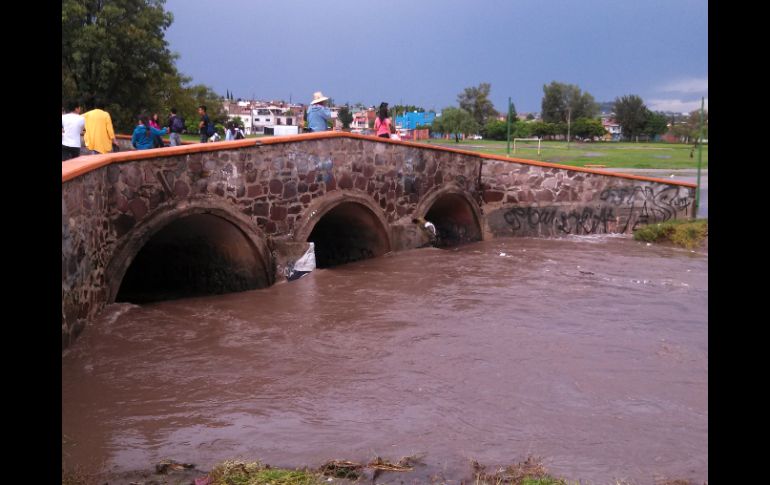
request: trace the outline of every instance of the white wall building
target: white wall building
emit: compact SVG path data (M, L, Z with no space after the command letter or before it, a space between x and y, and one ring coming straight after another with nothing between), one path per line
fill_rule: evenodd
M264 133L264 128L268 126L272 127L285 125L292 126L298 126L301 120L303 115L302 111L292 107L284 107L272 105L267 106L252 108L252 127L254 133Z
M236 104L234 103L224 103L224 110L227 114L229 120L234 120L237 116L243 121L244 127L244 134L249 136L252 132L252 111L249 106L249 103L241 101Z

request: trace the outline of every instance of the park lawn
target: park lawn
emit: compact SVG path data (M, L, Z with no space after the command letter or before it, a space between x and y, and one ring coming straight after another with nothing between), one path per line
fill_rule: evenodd
M698 150L694 150L692 159L690 155L693 145L661 143L636 143L602 142L581 143L571 142L568 149L564 141L542 141L540 156L537 152L537 142L516 142L516 152L513 151L513 142L511 142L511 157L583 167L587 165L603 165L607 168L646 168L669 169L696 169L698 161ZM430 139L417 142L433 145L475 151L482 153L507 156L506 141L484 140L467 140L456 143L451 140L436 140ZM708 146L704 144L702 152L702 169L708 169Z
M694 151L691 159L692 145L663 143L597 142L585 143L571 142L568 149L564 141L542 141L540 156L537 152L537 142L516 142L516 152L513 151L513 142L511 142L511 157L582 167L589 165L602 165L606 168L696 169L698 161L698 149ZM425 144L467 150L481 153L507 156L506 141L484 140L467 140L456 143L451 140L438 140L433 139L417 141ZM704 144L702 152L702 169L708 169L708 146ZM200 137L196 134L182 134L182 141L198 142ZM247 135L247 138L259 138L265 135Z
M191 134L187 133L181 135L181 140L189 142L200 142L200 135L196 134ZM246 135L246 139L253 138L260 138L266 135L260 134L253 134L251 135ZM167 140L169 136L165 135L167 136L162 137ZM224 137L221 138L224 140Z

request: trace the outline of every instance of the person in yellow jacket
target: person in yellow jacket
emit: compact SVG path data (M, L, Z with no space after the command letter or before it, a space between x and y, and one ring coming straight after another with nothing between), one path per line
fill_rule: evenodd
M115 140L115 136L111 119L109 113L103 110L101 104L96 103L94 109L82 114L85 119L85 131L84 140L87 148L91 154L102 154L112 152Z

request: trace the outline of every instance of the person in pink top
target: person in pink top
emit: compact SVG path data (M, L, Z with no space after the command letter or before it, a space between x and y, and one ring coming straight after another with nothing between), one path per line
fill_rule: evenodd
M157 130L161 130L159 114L154 113L150 119L149 122L150 127L154 128ZM161 137L157 135L153 135L153 148L161 148L165 146Z
M390 134L394 131L393 126L391 120L387 117L388 113L388 103L382 102L379 108L378 115L375 121L374 127L376 136L386 138L390 138Z

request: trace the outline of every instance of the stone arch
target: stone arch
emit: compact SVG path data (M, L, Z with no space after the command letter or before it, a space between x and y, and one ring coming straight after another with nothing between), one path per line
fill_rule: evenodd
M115 302L125 283L135 283L131 268L135 264L142 264L148 274L159 273L163 276L170 272L169 266L182 264L190 270L191 276L169 274L165 281L172 282L188 278L190 286L187 290L154 295L139 295L134 301L148 301L194 295L223 293L266 287L273 283L272 260L261 232L249 218L237 212L229 204L208 198L202 198L161 205L127 233L120 241L105 270L105 279L107 287L107 303ZM149 287L157 287L151 279Z
M379 205L367 196L351 191L336 191L315 199L303 213L306 217L294 233L294 241L311 241L315 243L316 263L319 268L327 267L379 256L392 250L392 237L389 225Z
M454 246L483 239L481 210L476 202L467 192L458 186L451 185L439 188L426 195L415 208L414 217L423 217L435 225L439 236L439 246L446 247Z

